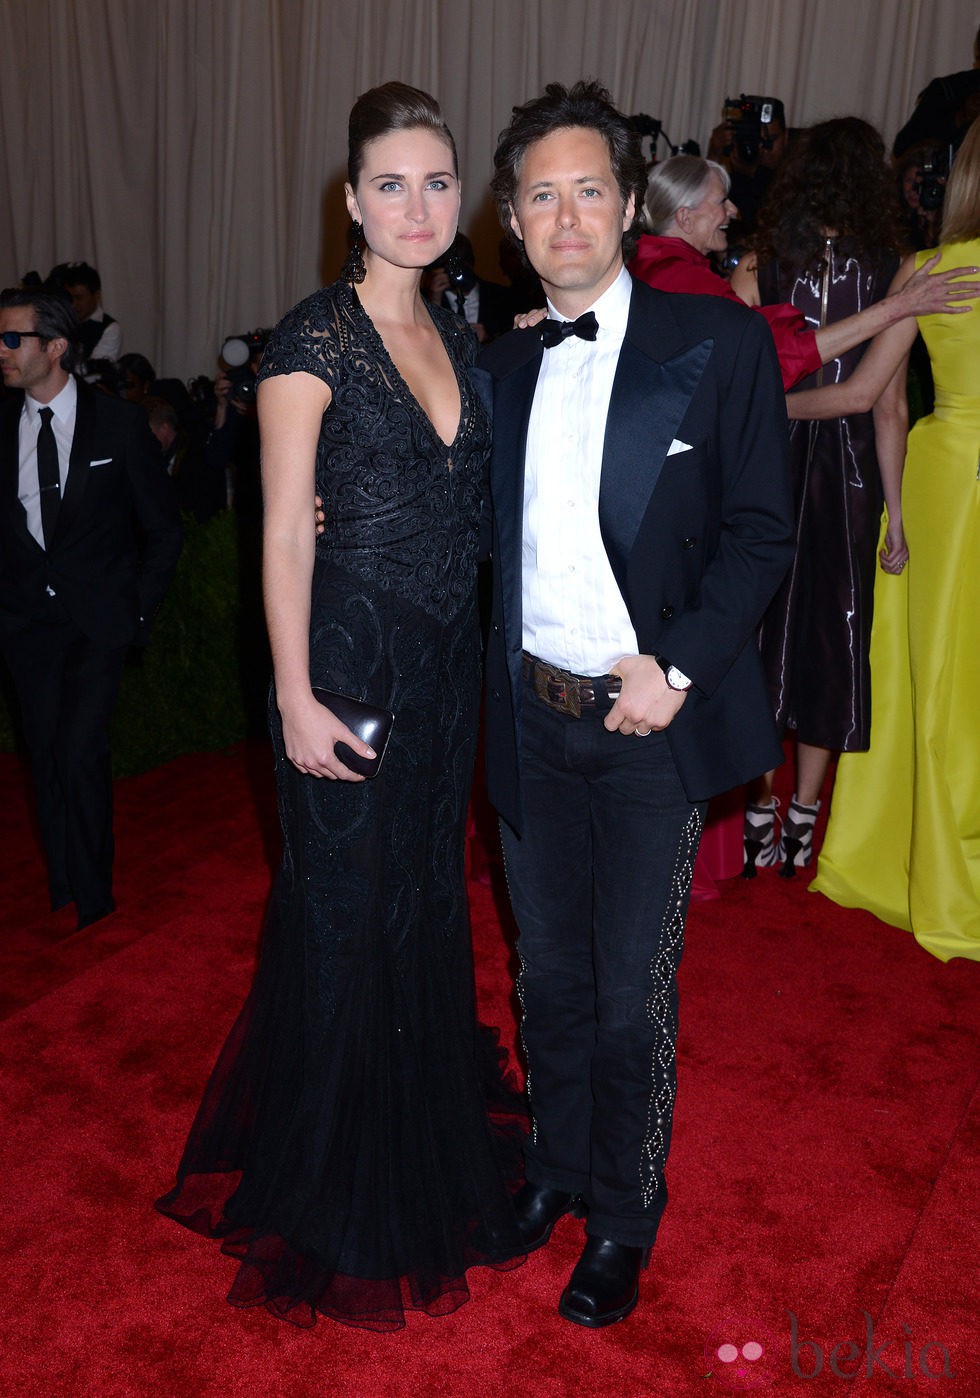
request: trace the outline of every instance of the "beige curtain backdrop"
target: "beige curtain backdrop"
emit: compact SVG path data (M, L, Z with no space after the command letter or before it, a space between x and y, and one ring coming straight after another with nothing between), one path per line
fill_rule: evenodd
M676 143L692 135L704 145L726 95L744 91L781 96L793 125L851 112L873 121L890 141L930 77L968 67L980 4L969 0L0 0L0 282L10 284L31 267L44 274L59 260L86 259L101 269L105 306L124 326L124 349L145 352L160 373L182 376L213 371L216 351L225 334L271 323L293 302L336 273L344 251L343 183L347 111L359 91L396 76L437 94L458 140L464 184L462 226L474 235L483 272L492 276L498 231L486 189L494 140L515 104L539 92L546 82L594 75L608 85L622 109L657 116Z

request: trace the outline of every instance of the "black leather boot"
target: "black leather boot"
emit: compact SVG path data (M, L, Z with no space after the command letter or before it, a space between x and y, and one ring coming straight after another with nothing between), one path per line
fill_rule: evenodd
M639 1273L648 1260L650 1250L590 1236L559 1302L559 1312L565 1319L590 1328L604 1327L626 1317L637 1304L639 1292Z
M531 1252L546 1244L557 1221L567 1213L571 1212L577 1217L583 1217L585 1210L580 1196L539 1186L528 1180L513 1198L518 1220L518 1232L526 1252Z

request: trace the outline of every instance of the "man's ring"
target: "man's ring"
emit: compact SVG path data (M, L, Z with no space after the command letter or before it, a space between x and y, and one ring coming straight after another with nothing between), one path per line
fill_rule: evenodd
M634 731L634 736L645 737L651 735L652 731L653 730L649 729L642 731L637 727Z

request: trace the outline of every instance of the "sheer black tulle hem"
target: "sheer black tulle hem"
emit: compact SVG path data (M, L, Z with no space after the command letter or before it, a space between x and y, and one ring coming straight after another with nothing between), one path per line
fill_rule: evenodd
M224 1207L233 1199L242 1175L237 1171L183 1176L173 1190L155 1202L156 1210L197 1234L220 1241L221 1251L241 1264L226 1300L238 1308L265 1307L273 1316L303 1329L312 1328L320 1316L351 1326L383 1333L405 1328L407 1312L416 1310L434 1318L451 1314L471 1298L465 1275L471 1268L483 1266L502 1271L513 1270L525 1261L509 1209L502 1220L499 1206L491 1212L495 1216L476 1219L458 1245L457 1256L387 1276L355 1276L339 1267L327 1267L296 1249L275 1234L238 1226L229 1220ZM523 1136L518 1122L509 1122L498 1139L503 1155L513 1158Z
M256 1236L249 1230L235 1230L224 1235L221 1221L214 1228L206 1210L197 1210L193 1215L183 1215L172 1195L185 1192L177 1189L157 1202L156 1209L197 1233L221 1240L221 1251L242 1264L227 1296L229 1304L242 1309L263 1306L276 1318L303 1329L311 1329L321 1316L345 1325L381 1333L405 1329L407 1312L419 1312L434 1318L452 1314L471 1298L465 1275L473 1267L484 1266L500 1271L514 1270L525 1260L523 1255L504 1257L481 1255L476 1247L451 1276L414 1272L399 1277L363 1278L319 1266L273 1235Z
M526 1103L496 1029L477 1025L475 1062L483 1102L482 1129L464 1131L439 1155L415 1166L411 1195L401 1194L404 1206L382 1222L378 1207L379 1188L363 1193L361 1177L348 1175L341 1209L335 1193L329 1205L325 1180L337 1180L339 1166L314 1179L298 1177L302 1195L314 1205L306 1216L315 1218L321 1249L317 1256L302 1231L300 1243L286 1241L275 1227L274 1215L250 1226L242 1218L241 1199L249 1197L249 1180L235 1155L201 1139L199 1129L212 1118L206 1097L173 1189L155 1202L156 1210L197 1234L220 1241L221 1251L241 1264L226 1300L238 1308L265 1307L273 1316L303 1329L313 1328L319 1316L358 1328L384 1333L404 1329L408 1311L435 1317L451 1314L471 1297L465 1274L475 1266L509 1271L524 1262L511 1200L523 1177L523 1147L527 1131ZM364 1247L357 1264L351 1267L351 1255Z

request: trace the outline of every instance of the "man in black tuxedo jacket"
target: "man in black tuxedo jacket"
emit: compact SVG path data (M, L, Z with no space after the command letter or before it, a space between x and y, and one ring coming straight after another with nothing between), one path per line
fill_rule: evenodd
M488 343L512 328L517 308L512 288L477 277L475 270L475 256L472 244L465 234L457 233L453 243L441 260L428 271L430 291L438 303L457 314L470 325L480 343ZM449 273L450 266L456 274L453 278Z
M0 647L15 683L31 762L53 911L74 900L80 929L112 911L112 797L108 731L127 647L147 641L150 624L176 567L181 541L180 515L158 450L141 407L99 393L72 377L79 325L69 303L56 293L27 289L0 293L0 368L7 393L0 405Z
M489 793L500 814L508 883L519 931L519 980L532 1128L526 1152L527 1182L515 1199L527 1249L543 1245L562 1214L588 1208L587 1244L558 1305L566 1319L595 1328L625 1317L637 1302L639 1275L666 1204L664 1174L676 1091L677 978L692 869L707 799L780 762L781 754L754 640L755 627L791 558L793 530L783 395L769 330L749 310L712 298L659 293L631 280L624 267L645 179L634 134L597 84L579 83L518 107L497 146L494 189L502 219L520 241L549 298L550 322L506 336L484 351L475 374L495 414L491 480L495 596L488 651L486 739Z

